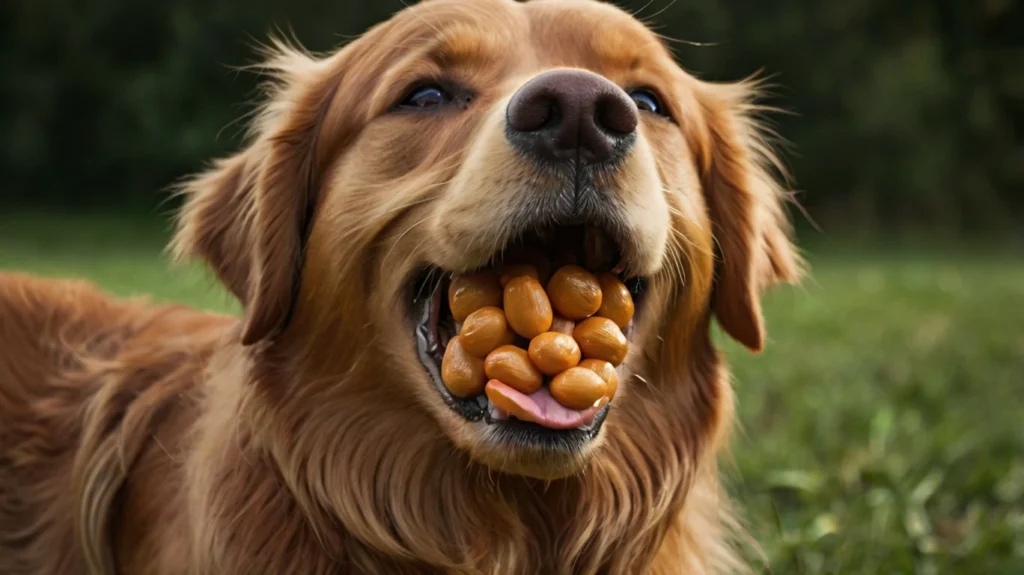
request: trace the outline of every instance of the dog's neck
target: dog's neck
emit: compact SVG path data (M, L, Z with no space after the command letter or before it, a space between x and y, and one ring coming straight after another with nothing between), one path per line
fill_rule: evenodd
M637 392L608 418L605 441L583 472L571 478L546 482L488 470L454 447L427 413L410 409L405 400L387 396L382 385L326 386L297 386L270 357L234 349L215 360L207 386L208 407L198 423L196 457L189 471L190 511L196 524L212 531L196 540L211 546L196 551L224 564L225 572L294 572L296 561L310 561L305 572L487 572L499 564L504 572L657 572L658 561L700 557L717 562L732 561L723 526L716 468L707 442L718 440L703 431L719 425L687 419L684 414L702 413L693 406L722 383L715 353L701 355L710 364L694 366L685 389L666 389L648 374L651 388ZM710 572L710 565L693 565L690 573ZM348 376L364 382L367 375L356 370Z

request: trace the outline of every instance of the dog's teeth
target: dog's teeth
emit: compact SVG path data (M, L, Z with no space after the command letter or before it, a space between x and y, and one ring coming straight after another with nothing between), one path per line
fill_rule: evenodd
M625 259L621 259L617 265L613 268L612 272L618 274L624 272L626 268L626 264Z
M504 420L508 418L507 413L503 410L494 405L488 398L487 402L489 414L492 420Z

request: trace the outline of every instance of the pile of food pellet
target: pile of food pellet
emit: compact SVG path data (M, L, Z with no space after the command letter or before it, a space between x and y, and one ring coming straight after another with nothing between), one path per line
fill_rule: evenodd
M493 405L510 415L529 421L536 418L523 411L515 394L534 395L546 384L550 395L562 406L571 410L598 409L612 399L618 387L616 368L626 358L628 347L623 331L634 315L634 302L625 284L613 273L594 274L574 263L559 268L543 286L536 267L528 265L509 265L498 271L486 271L454 277L448 290L448 302L458 333L446 345L441 367L442 381L452 394L459 397L472 397L485 392Z

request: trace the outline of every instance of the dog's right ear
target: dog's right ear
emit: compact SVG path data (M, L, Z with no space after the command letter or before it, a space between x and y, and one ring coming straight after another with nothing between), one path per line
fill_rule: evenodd
M254 125L249 145L236 155L220 161L182 186L183 203L172 248L175 258L199 257L209 264L221 282L242 302L245 312L242 343L248 345L273 337L284 327L291 312L302 264L303 244L324 162L325 118L341 82L338 61L345 51L323 61L277 42L262 69L272 75L268 99ZM334 134L340 127L336 125L329 127Z
M760 298L764 289L778 283L797 283L803 273L803 262L793 242L791 224L784 210L784 191L771 172L770 166L777 163L755 117L757 90L756 82L746 82L714 84L703 82L698 83L697 100L703 113L703 131L698 144L702 180L719 260L716 266L716 283L713 294L714 313L725 332L752 351L759 352L763 348L765 335Z

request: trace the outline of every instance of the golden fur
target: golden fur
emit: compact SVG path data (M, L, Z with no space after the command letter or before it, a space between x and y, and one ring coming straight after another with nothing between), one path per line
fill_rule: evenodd
M264 67L273 81L247 147L188 182L174 248L177 256L202 258L245 306L242 320L171 306L114 300L85 283L0 274L0 573L7 575L133 574L670 573L725 573L743 569L733 545L734 525L715 465L731 425L733 400L725 367L708 334L712 317L745 346L758 351L765 340L758 298L765 287L800 275L769 152L756 126L753 85L703 83L679 69L655 35L623 11L587 0L515 2L500 0L432 0L403 11L338 52L320 58L277 44ZM460 418L443 403L416 357L407 319L406 287L414 270L428 263L455 272L482 265L508 238L503 222L556 183L511 152L501 133L504 105L519 86L542 71L558 67L588 68L621 85L649 85L658 90L675 119L643 118L636 146L620 167L601 176L629 223L629 266L652 280L626 366L628 372L597 442L574 458L493 447L481 425ZM412 82L435 77L454 78L476 92L465 109L422 116L389 111Z

